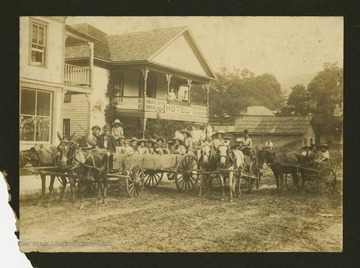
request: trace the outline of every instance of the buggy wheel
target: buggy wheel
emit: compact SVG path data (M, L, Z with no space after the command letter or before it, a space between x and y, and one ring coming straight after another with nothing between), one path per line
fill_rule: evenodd
M156 187L161 181L163 177L163 172L159 172L151 170L145 170L144 172L145 186L148 187Z
M190 155L186 155L178 162L177 169L176 173L174 173L175 177L175 180L177 188L180 192L186 192L193 191L197 182L198 178L198 174L197 170L198 168L198 164L197 160L194 156Z
M317 178L317 188L318 192L323 193L330 193L334 191L336 186L336 175L334 171L330 168L325 168L321 170L320 171Z
M144 186L144 173L142 169L137 165L133 165L128 172L128 176L126 178L126 187L129 197L135 197L139 195L143 190Z
M294 178L293 178L292 174L285 174L285 182L287 190L291 192L296 192L302 190L304 183L301 176L301 172L299 171L296 172L297 176L297 180Z

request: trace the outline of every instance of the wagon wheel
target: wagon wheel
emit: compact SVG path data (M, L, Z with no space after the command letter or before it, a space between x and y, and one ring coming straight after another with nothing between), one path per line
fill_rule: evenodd
M297 180L293 178L292 174L285 174L285 184L287 188L288 191L292 192L296 192L302 190L304 186L304 182L302 178L300 170L296 172L297 178Z
M142 169L137 165L133 165L128 172L128 176L126 178L126 187L129 197L135 197L139 195L143 190L144 186L144 173Z
M183 192L188 191L193 191L197 182L198 176L198 174L196 170L198 169L198 164L197 160L194 156L190 155L186 155L178 162L177 166L177 170L175 174L175 179L176 185L179 191Z
M325 168L321 170L320 171L316 180L317 182L317 188L318 192L323 193L330 193L334 191L335 190L336 182L336 175L334 171L330 168Z
M145 178L145 186L148 187L156 187L161 181L163 177L163 172L159 172L152 170L146 170L145 172L144 170Z

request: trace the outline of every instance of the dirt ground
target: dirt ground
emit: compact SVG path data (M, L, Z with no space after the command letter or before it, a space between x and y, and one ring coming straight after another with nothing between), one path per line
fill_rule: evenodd
M128 198L125 190L110 193L105 204L95 204L95 196L86 197L85 209L79 210L78 203L72 204L67 195L61 203L56 201L50 207L36 206L38 194L22 196L20 200L20 245L22 251L63 252L226 252L341 252L343 247L342 179L338 182L336 191L330 195L326 195L302 191L295 193L284 190L281 194L277 191L272 174L266 173L261 183L260 189L249 194L244 191L242 196L235 198L234 202L220 201L221 194L216 184L209 198L198 197L196 193L178 193L175 183L163 182L155 188L145 188L143 193L135 198Z

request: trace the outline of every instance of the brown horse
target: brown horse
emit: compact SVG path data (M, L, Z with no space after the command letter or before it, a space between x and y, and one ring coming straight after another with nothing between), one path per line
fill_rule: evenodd
M57 148L60 154L60 164L63 169L67 170L71 175L70 177L74 178L77 177L80 196L80 208L84 208L83 196L85 185L90 183L94 180L97 185L98 193L98 198L96 203L103 203L106 196L106 190L107 168L106 170L107 162L107 155L94 152L88 152L82 149L76 145L73 139L75 133L71 136L69 140L65 139L57 132L60 143ZM75 192L73 196L73 201L75 201Z
M284 174L291 174L295 185L299 185L299 178L297 174L299 165L304 162L304 157L300 153L296 152L289 152L287 153L277 152L273 149L264 149L266 162L271 168L273 172L276 181L276 185L278 190L282 190L283 188Z
M28 150L21 151L19 156L20 168L24 168L29 162L33 167L40 167L57 166L59 162L58 161L58 152L56 147L51 145L49 146L44 146L43 145L39 146L33 147ZM53 192L55 177L60 178L62 184L62 188L60 194L60 202L64 195L65 189L67 184L67 180L65 175L61 176L50 175L50 182L49 186L50 198L47 206L49 206L53 200ZM40 174L41 182L41 195L37 205L40 205L44 199L45 195L46 185L46 174ZM51 171L56 172L62 172L64 171L60 168L56 169L52 169Z

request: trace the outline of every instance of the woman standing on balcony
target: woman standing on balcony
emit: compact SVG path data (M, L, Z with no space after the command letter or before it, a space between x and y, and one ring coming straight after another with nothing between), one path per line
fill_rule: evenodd
M123 128L121 126L122 124L120 120L118 119L116 119L113 124L112 131L111 129L111 134L115 137L116 145L119 145L120 143L120 139L123 138L124 140L125 136L124 138Z
M168 94L167 96L167 100L176 100L176 96L174 92L174 90L172 87L171 90Z

